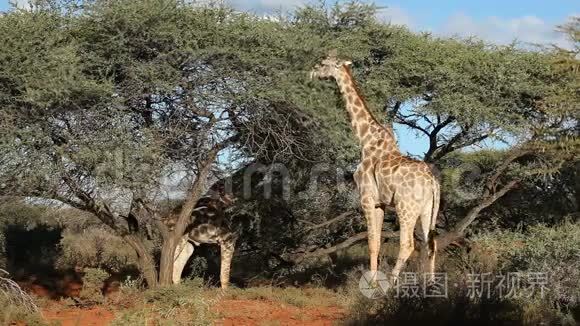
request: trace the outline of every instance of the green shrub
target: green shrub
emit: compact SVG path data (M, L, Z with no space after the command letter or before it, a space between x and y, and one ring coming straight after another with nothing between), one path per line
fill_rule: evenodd
M548 279L548 284L545 295L547 300L553 304L567 309L580 305L580 223L566 222L555 227L550 227L542 225L533 226L523 233L499 231L478 237L477 242L488 254L492 254L497 257L499 272L538 272L547 273Z
M206 258L198 256L195 256L191 261L190 265L191 271L188 276L188 278L192 279L194 278L203 277L206 272L208 268L208 263Z
M62 252L56 263L58 268L66 269L76 266L81 266L106 269L112 272L117 272L130 267L136 268L137 264L137 257L135 251L130 247L120 238L112 234L101 227L90 227L80 233L68 229L63 232L60 246Z
M448 298L426 298L421 295L417 298L401 297L390 291L383 299L373 300L363 297L358 288L358 283L361 273L353 273L349 279L346 289L350 296L351 324L387 324L392 325L414 323L422 324L426 323L440 325L473 323L484 324L549 325L553 324L568 325L576 325L580 319L580 223L567 222L554 227L539 225L530 228L524 232L506 231L496 231L479 235L474 239L469 249L450 249L438 255L437 271L447 273L448 287ZM519 273L521 278L520 291L514 296L500 295L497 290L501 280L508 273ZM473 296L472 274L490 273L492 278L490 295ZM547 277L545 287L540 291L541 284L536 286L535 291L530 291L528 287L532 285L528 277L533 273L545 273Z
M209 309L211 305L211 301L203 292L203 280L197 279L185 280L178 285L166 286L144 291L140 297L142 302L134 304L132 308L124 311L113 321L112 325L142 325L152 323L156 325L210 325L215 318Z
M101 269L95 268L86 268L84 271L82 291L80 293L80 299L88 303L98 303L100 304L104 302L104 297L102 291L103 286L104 282L110 275L105 271Z

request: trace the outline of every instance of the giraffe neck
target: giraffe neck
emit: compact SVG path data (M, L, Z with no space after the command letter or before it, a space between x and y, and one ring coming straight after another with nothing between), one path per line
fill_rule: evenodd
M346 105L346 108L350 117L352 128L363 149L363 155L366 149L380 150L384 153L399 153L393 131L390 127L384 126L379 123L369 110L364 100L358 90L356 83L353 78L349 68L343 65L339 75L335 78Z

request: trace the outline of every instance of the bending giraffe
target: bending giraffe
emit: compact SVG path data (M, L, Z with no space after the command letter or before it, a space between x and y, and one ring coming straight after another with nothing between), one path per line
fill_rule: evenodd
M353 78L350 68L351 62L337 59L335 54L331 54L310 72L311 79L315 78L322 79L333 78L336 82L346 105L346 109L350 117L352 129L362 148L361 161L356 170L354 177L360 196L360 201L367 223L371 273L376 279L385 206L395 207L400 227L400 246L397 261L391 273L391 283L396 281L400 272L414 249L414 231L418 220L423 239L421 250L423 270L433 274L434 269L436 246L434 238L434 232L439 206L439 183L427 163L409 158L400 154L392 129L381 125L370 112Z
M236 241L238 237L238 233L231 229L225 220L225 209L235 201L232 196L219 189L201 198L197 203L192 214L193 222L186 230L185 234L177 245L174 256L173 277L172 275L173 283L176 284L180 282L182 272L187 262L194 252L194 245L197 246L201 244L216 244L220 246L220 282L222 288L227 288L229 284L231 263L235 248ZM177 217L181 208L177 207L171 215ZM169 219L169 224L174 219Z

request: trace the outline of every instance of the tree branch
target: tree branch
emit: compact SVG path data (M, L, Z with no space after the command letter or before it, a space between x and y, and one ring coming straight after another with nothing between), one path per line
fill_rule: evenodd
M485 184L485 189L483 193L482 200L479 204L470 209L464 218L458 222L452 230L436 238L438 245L438 250L443 249L457 239L463 237L466 229L477 217L482 210L488 207L516 186L521 180L517 179L509 181L502 187L496 191L498 181L508 168L510 164L519 158L532 153L532 149L528 148L519 148L510 153L496 168L495 173L489 178Z
M474 221L482 210L488 207L516 186L519 182L519 180L512 180L505 185L498 191L487 197L480 203L472 208L461 221L460 220L453 229L441 235L436 237L437 245L437 249L441 250L445 248L454 241L464 236L465 231L470 224Z
M405 125L409 127L420 131L426 135L429 136L430 134L427 130L418 125L415 121L406 121L402 115L398 115L397 118L397 123Z
M456 119L452 116L450 116L442 122L440 117L441 116L437 115L437 124L428 135L429 139L429 148L426 154L424 159L426 162L430 162L433 154L438 149L441 147L437 143L437 138L440 131Z
M62 179L76 197L82 202L80 203L76 202L68 198L56 195L56 199L81 210L92 212L96 216L104 223L120 235L130 233L128 228L122 228L119 223L115 215L105 202L98 202L89 194L80 187L72 178L66 176Z
M304 231L310 231L318 229L326 226L346 218L350 216L353 212L349 211L347 211L331 219L319 224L317 224L309 223L312 225L304 229Z
M362 232L350 237L342 242L327 248L320 248L313 251L308 252L299 254L289 254L287 260L291 261L295 263L299 263L303 261L308 258L318 257L330 254L349 247L360 241L367 239L368 232ZM399 236L398 232L387 231L383 231L381 235L384 238L395 238Z
M482 141L488 138L490 134L485 134L466 141L455 146L453 145L458 143L461 138L457 136L462 136L463 132L459 133L443 147L440 147L440 150L436 152L430 160L432 161L436 161L440 159L446 155L458 149L470 146Z
M485 185L484 196L485 197L489 196L492 193L496 186L497 182L500 177L507 169L512 162L519 158L533 152L529 149L522 148L513 151L502 163L497 166L495 172L488 180Z
M131 215L133 211L133 202L139 204L141 207L141 209L146 211L150 221L151 219L155 225L160 232L163 239L169 238L170 234L169 229L165 223L157 216L156 211L149 206L142 198L135 198L132 202L130 212ZM136 213L138 215L142 216L142 214Z
M187 196L179 214L179 216L175 226L174 232L180 236L184 233L187 226L192 222L190 218L196 203L203 194L204 186L219 151L219 147L214 147L209 152L206 159L202 163L194 182L188 191Z

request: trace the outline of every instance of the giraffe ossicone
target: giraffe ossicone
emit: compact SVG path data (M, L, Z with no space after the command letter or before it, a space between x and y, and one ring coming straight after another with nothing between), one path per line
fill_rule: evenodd
M367 107L354 79L350 67L351 61L338 59L335 51L331 51L328 56L310 72L310 77L320 79L334 79L344 100L353 131L361 147L361 159L354 176L360 196L360 201L368 227L368 243L370 259L370 273L377 276L378 263L385 206L394 207L399 221L400 229L400 246L397 261L391 273L392 282L396 281L400 272L414 249L414 239L413 235L417 222L423 237L421 255L424 271L433 274L435 265L436 244L434 238L434 231L439 208L440 192L440 185L431 168L427 163L409 158L400 153L391 127L380 124Z

